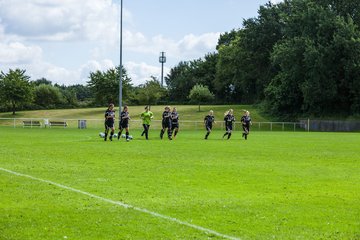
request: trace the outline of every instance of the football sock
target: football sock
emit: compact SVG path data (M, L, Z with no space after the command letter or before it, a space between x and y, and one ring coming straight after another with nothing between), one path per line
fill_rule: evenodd
M109 139L112 141L112 138L114 134L114 131L112 131L111 130Z
M160 135L160 138L163 139L164 131L162 128Z
M228 138L229 140L231 136L231 132L230 134L229 132L227 140Z
M208 131L206 135L205 134L205 139L207 139L210 133Z
M118 136L121 136L123 129L121 129L120 131L119 129Z

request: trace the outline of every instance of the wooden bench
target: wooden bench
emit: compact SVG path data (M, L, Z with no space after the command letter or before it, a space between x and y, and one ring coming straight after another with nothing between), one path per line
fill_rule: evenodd
M58 126L67 127L67 125L68 127L67 122L63 121L50 121L49 124L50 127L54 126Z
M23 121L23 127L31 127L36 126L40 127L41 125L40 121L32 121L26 120L28 121Z

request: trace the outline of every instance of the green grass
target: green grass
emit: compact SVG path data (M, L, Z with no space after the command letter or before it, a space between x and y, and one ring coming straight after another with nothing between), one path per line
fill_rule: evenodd
M243 239L360 239L360 135L355 133L321 133L253 132L247 141L241 139L241 132L235 132L231 140L221 140L222 131L213 131L208 141L203 140L204 131L181 131L175 141L158 140L158 131L150 131L150 140L146 141L140 137L140 131L132 131L135 140L128 142L104 142L97 135L98 131L70 129L31 129L0 127L0 168L6 169L50 181L87 192L104 198L125 203L171 217L227 235ZM149 215L132 209L128 209L63 188L0 170L0 239L22 240L27 239L222 239L221 237L206 233L174 222Z

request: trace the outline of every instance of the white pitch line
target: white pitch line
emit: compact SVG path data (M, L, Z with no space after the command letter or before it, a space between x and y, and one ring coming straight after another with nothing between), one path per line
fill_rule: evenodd
M6 169L0 167L0 170L14 175L27 178L56 186L60 188L68 190L82 194L90 197L96 199L109 203L120 206L127 209L132 209L144 213L148 214L155 217L160 218L186 226L201 231L205 233L212 234L226 239L235 240L240 240L240 238L235 237L223 234L213 230L209 229L180 220L176 218L171 217L161 214L142 208L137 207L118 201L116 201L99 196L80 190L70 187L54 182L47 180L16 172Z

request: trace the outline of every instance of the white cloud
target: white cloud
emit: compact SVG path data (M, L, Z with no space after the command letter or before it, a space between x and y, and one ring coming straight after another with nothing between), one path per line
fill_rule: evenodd
M126 62L125 67L129 73L130 77L135 80L132 84L137 85L144 83L146 82L144 81L150 80L150 77L153 76L160 80L161 76L161 67L157 66L150 65L144 62L139 63L133 62ZM171 70L165 67L164 68L164 76L165 78L166 74Z
M100 61L92 60L91 60L81 66L77 71L78 73L79 71L79 78L78 83L85 84L89 79L90 72L101 71L105 71L111 68L113 68L115 67L114 63L110 60L109 59L105 59Z
M202 56L210 51L214 51L217 44L220 33L206 33L201 35L197 35L191 34L185 36L181 39L177 41L173 39L167 38L161 35L155 36L149 39L140 33L133 33L128 31L124 34L126 41L124 46L134 52L138 52L158 55L160 51L165 51L169 57L174 57L180 59L196 58L200 55Z
M35 79L43 77L60 84L85 84L91 71L99 70L103 71L118 65L117 60L109 60L110 56L114 57L119 50L119 6L111 0L0 0L0 70L7 70L7 68L24 68ZM168 58L168 66L175 62L202 57L209 51L214 51L220 33L189 34L179 39L173 39L162 35L148 36L133 29L133 15L124 8L124 21L127 27L123 29L123 48L126 52L127 63L124 64L133 80L134 85L141 84L152 75L160 78L160 63L157 67L159 52L165 51ZM90 48L77 53L56 55L62 52L61 46L66 49L72 41ZM141 63L128 58L135 55L139 58L145 58ZM77 62L71 69L63 66L71 66L72 58L77 58ZM151 59L152 64L146 63L146 58ZM84 54L80 59L76 54ZM165 75L170 70L165 67ZM61 63L60 58L67 63Z
M21 64L30 63L35 59L41 59L42 54L42 50L40 47L36 46L27 46L22 43L18 42L12 42L8 44L0 43L0 64L12 64L17 63Z
M281 3L279 2L283 2L283 0L271 0L271 3L276 4Z
M195 54L202 54L206 53L211 50L214 50L217 44L220 34L221 33L207 33L197 36L193 34L186 35L179 43L178 42L180 52L185 52L188 54L192 52L195 52Z
M117 40L118 26L117 21L119 13L118 8L113 4L111 0L88 0L84 1L72 0L29 0L25 1L21 0L13 0L9 1L0 1L0 14L6 34L15 34L23 37L27 39L34 39L54 41L79 40L84 38L88 40L103 40L108 41L113 39ZM132 17L129 14L127 16Z

